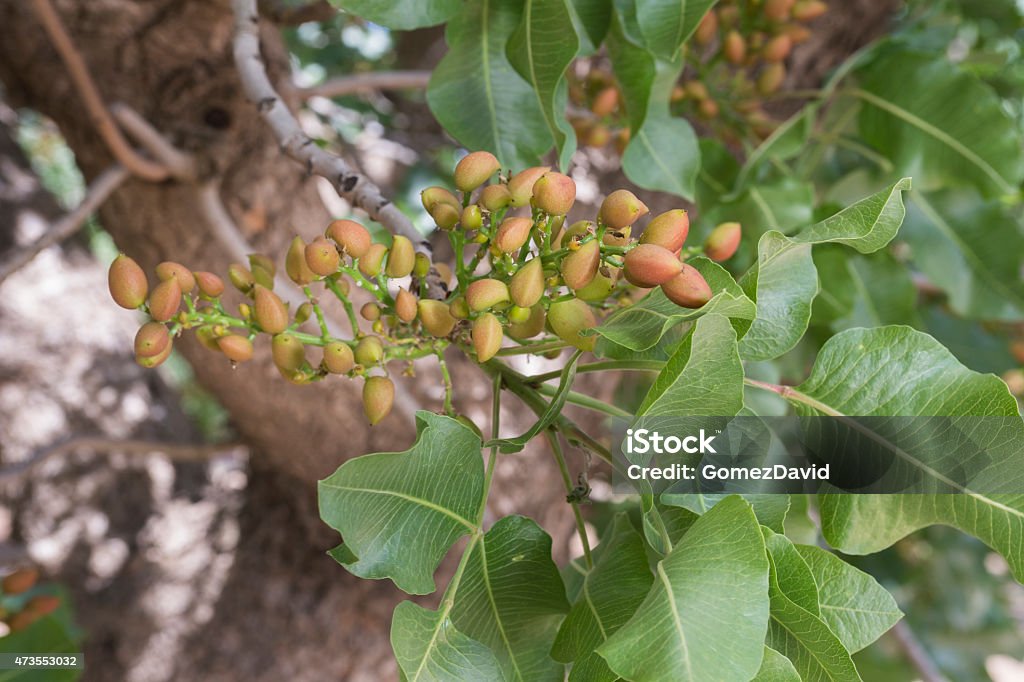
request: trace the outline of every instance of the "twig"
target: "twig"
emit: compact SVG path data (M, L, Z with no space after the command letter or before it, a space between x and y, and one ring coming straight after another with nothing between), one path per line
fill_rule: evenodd
M167 179L171 173L163 165L141 156L128 144L105 105L82 57L70 37L63 23L49 0L32 0L33 7L49 38L64 63L73 84L84 104L91 121L116 159L135 176L151 181L161 181Z
M118 187L131 176L129 172L123 165L115 164L98 176L88 188L85 196L81 203L68 213L54 222L44 235L34 242L10 251L0 263L0 285L12 274L24 266L43 250L68 238L78 231L87 219L110 195Z
M905 620L900 620L890 631L891 635L908 661L912 664L921 677L922 682L948 682L948 678L942 674Z
M383 90L421 90L426 88L431 75L431 71L380 71L339 77L328 80L318 85L304 88L299 88L295 91L300 98L305 99L317 96L331 98L365 92Z
M117 121L125 130L132 137L168 169L172 176L179 180L190 181L195 179L195 160L193 156L176 148L155 128L141 115L126 104L117 102L111 105L110 110Z
M278 0L259 0L259 7L262 13L273 23L288 26L310 22L327 21L338 14L338 10L334 8L325 0L314 0L310 3L298 6L289 6Z
M121 453L132 455L144 455L158 452L178 461L205 461L215 454L246 447L239 443L213 444L178 444L132 439L119 439L103 436L75 436L41 448L26 460L15 463L0 469L0 484L23 480L32 470L47 460L70 452L83 449Z

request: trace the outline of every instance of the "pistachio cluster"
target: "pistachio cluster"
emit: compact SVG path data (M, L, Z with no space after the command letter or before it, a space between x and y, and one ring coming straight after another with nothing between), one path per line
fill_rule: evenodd
M24 630L34 622L56 610L60 605L60 598L49 594L27 594L37 586L39 574L35 568L20 568L5 576L0 583L0 594L4 599L4 605L0 606L0 617L13 633ZM8 602L7 597L15 597L17 601L25 600L18 607L14 607L14 602Z
M336 374L363 378L363 408L372 425L382 420L391 409L396 388L387 374L390 361L410 361L433 354L441 364L446 390L445 411L451 412L451 388L442 352L452 343L483 364L501 353L507 337L525 352L555 352L567 346L592 351L596 338L588 333L603 312L631 303L636 289L659 287L677 305L694 308L704 305L713 293L701 273L685 260L700 252L717 261L731 257L739 245L740 224L727 222L714 230L702 247L685 247L690 225L686 210L672 210L650 219L638 240L631 233L649 209L629 190L616 190L603 201L595 220L581 220L566 226L566 217L576 200L574 180L547 167L529 168L492 182L501 169L498 160L489 152L474 152L463 158L453 172L458 195L442 187L427 187L421 194L423 206L450 241L455 253L455 269L435 262L404 235L391 235L389 243L374 240L365 226L348 219L335 220L310 244L295 236L283 261L287 275L308 297L293 313L274 291L275 263L263 255L251 254L248 265L231 264L227 280L247 299L229 314L222 299L227 286L213 273L192 271L177 262L163 262L155 268L159 282L151 291L144 271L132 259L120 254L110 266L109 281L112 298L124 308L145 310L151 318L139 329L134 346L138 363L155 368L169 356L175 335L192 328L201 344L237 364L252 359L256 337L268 334L274 363L287 380L303 385ZM351 339L333 338L312 285L320 285L342 303L353 331ZM351 287L363 288L373 298L356 312ZM320 334L305 333L300 328L315 317ZM320 347L319 362L307 359L307 347Z

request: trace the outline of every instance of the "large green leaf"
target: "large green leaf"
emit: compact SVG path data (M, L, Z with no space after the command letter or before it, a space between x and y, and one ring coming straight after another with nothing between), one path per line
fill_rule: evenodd
M637 416L687 416L691 415L734 416L743 406L743 368L737 348L736 333L727 318L718 314L709 314L698 319L692 331L661 370L637 412Z
M821 222L805 228L791 238L773 230L764 234L758 243L758 262L740 281L741 286L757 305L757 315L740 344L741 355L748 360L770 360L792 349L804 334L810 322L812 303L818 292L818 278L811 252L812 244L829 243L843 244L863 253L872 253L882 248L896 236L905 212L901 194L910 188L910 178L904 178L886 189L852 205Z
M644 0L637 3L637 18L648 48L656 55L667 60L672 60L677 56L682 45L688 39L710 7L714 4L715 0Z
M551 557L551 539L535 522L519 515L500 519L473 548L456 596L451 618L458 630L489 647L496 656L505 680L528 682L560 681L564 679L564 666L552 659L549 653L564 615L569 611L562 580Z
M668 331L678 325L706 314L715 313L740 320L752 320L756 312L753 302L746 296L741 288L724 268L704 257L698 257L687 261L703 275L714 293L713 298L702 308L695 310L682 308L668 299L660 289L655 289L642 300L611 315L596 331L604 340L634 351L643 351L655 346ZM605 349L600 342L597 348L598 355L607 356Z
M870 575L854 567L833 554L815 546L797 545L796 549L807 564L817 586L818 607L822 619L850 652L857 652L873 642L896 623L903 616L894 598Z
M590 569L581 568L585 573L577 598L559 631L552 652L556 659L573 665L569 678L570 682L613 682L618 678L594 650L631 618L647 594L653 581L647 560L642 539L624 514L619 514L615 519L605 538L594 553L594 566Z
M434 70L427 92L427 100L436 118L460 143L473 150L487 150L495 154L507 168L517 169L538 164L540 158L551 146L551 135L533 89L516 71L508 61L505 46L520 22L522 7L521 0L481 0L470 3L447 24L446 35L450 50Z
M802 679L841 682L855 682L861 679L848 651L818 614L816 587L811 572L791 542L782 535L769 534L767 543L770 569L770 621L768 630L767 645L790 660Z
M345 11L391 29L402 30L409 30L443 23L455 15L463 5L462 0L330 0L331 4Z
M790 660L770 647L765 647L764 656L760 669L751 682L801 682L801 677Z
M901 236L911 247L913 261L931 282L948 293L950 307L959 315L967 318L1015 321L1024 318L1024 230L1020 217L998 201L982 201L970 191L944 192L928 195L916 191L911 193L906 224Z
M318 484L320 513L323 520L342 535L350 562L342 564L355 575L365 578L391 578L400 589L412 594L426 594L435 591L433 572L456 539L476 529L476 516L482 494L484 477L480 438L471 430L454 419L422 411L416 415L418 436L412 447L404 452L370 454L350 460Z
M873 327L904 323L913 326L919 325L917 306L917 290L906 268L883 250L869 255L854 254L838 246L826 245L814 250L814 263L818 271L820 291L814 303L813 323L830 324L835 331L856 327Z
M712 680L746 682L756 674L760 665L768 618L768 570L762 534L750 506L738 496L721 502L694 522L682 539L657 566L656 579L647 597L630 620L597 650L613 671L625 678L637 682L672 680L679 682ZM726 645L729 655L721 654Z
M449 619L448 609L434 612L406 600L396 607L393 617L391 631L391 642L398 664L407 682L459 682L472 681L487 682L502 679L501 669L493 652L481 643L458 631Z
M660 112L648 116L641 127L632 137L622 157L623 170L631 182L646 189L665 192L692 200L696 191L696 180L700 165L700 153L697 137L693 129L685 119L672 117Z
M611 0L571 0L571 6L582 27L585 31L587 37L592 46L599 46L604 40L609 28L613 9L613 4Z
M567 99L567 83L564 76L566 69L579 51L579 40L572 28L572 18L565 0L524 0L521 22L508 41L507 52L511 64L532 87L538 105L559 155L560 167L566 168L576 146L575 132L564 115Z
M946 59L898 48L884 50L857 71L861 88L852 92L864 102L859 122L861 136L895 164L897 172L918 178L920 189L928 190L971 183L986 195L1009 194L1015 191L1022 178L1021 131L994 91L979 79L951 64Z
M635 16L631 16L627 10L632 7L623 7L621 3L616 3L615 10L612 14L607 40L607 48L619 86L626 114L632 131L638 130L647 117L647 109L652 98L657 70L656 60L640 43L637 36L638 28L635 24Z
M747 494L742 497L751 505L760 524L780 534L784 531L784 523L790 504L790 496L783 494ZM698 514L703 514L728 496L720 493L666 493L659 495L659 500L662 504L681 507Z
M797 388L797 407L813 413L860 416L946 416L950 427L970 432L980 447L987 448L992 464L981 474L997 482L1002 477L1011 482L1019 472L1020 443L1024 442L1024 420L1020 419L1016 401L998 376L977 374L961 365L950 352L931 337L907 327L886 327L877 329L852 329L833 336L821 349L809 378ZM1018 580L1024 576L1024 495L987 495L972 490L957 494L925 495L819 495L823 533L830 544L847 553L862 554L877 552L917 529L936 523L953 526L978 537L1006 558ZM979 425L978 416L998 418Z

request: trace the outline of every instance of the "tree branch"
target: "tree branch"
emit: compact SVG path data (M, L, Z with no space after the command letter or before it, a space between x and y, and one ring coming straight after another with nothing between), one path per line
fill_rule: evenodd
M900 620L890 631L892 637L896 642L906 658L918 672L923 682L948 682L948 678L942 674L905 620Z
M339 77L328 80L318 85L295 89L299 98L306 99L317 96L330 98L377 90L422 90L426 88L431 75L431 71L380 71Z
M127 142L106 107L83 59L49 0L32 0L33 9L43 26L51 42L63 61L74 87L82 99L91 121L115 158L133 174L149 181L163 181L171 174L163 165L138 154Z
M177 179L185 181L193 181L196 175L195 168L195 160L193 156L176 148L155 128L141 115L126 104L117 102L111 105L110 110L117 121L131 137L151 154Z
M12 249L0 263L0 285L12 274L28 263L43 250L68 238L78 231L90 215L122 184L130 177L129 171L122 165L116 164L99 175L88 188L85 197L79 205L51 225L44 235L34 242L19 248Z

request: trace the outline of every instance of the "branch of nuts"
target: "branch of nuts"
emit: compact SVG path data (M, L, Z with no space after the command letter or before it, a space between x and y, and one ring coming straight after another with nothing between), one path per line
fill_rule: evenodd
M144 270L124 253L109 266L109 288L114 301L126 309L141 309L150 318L138 331L134 347L137 362L148 369L160 365L171 353L174 338L191 329L203 346L237 364L253 358L255 340L262 334L269 335L273 361L284 378L299 385L314 382L333 374L363 378L363 408L371 425L380 422L391 410L395 389L387 368L392 361L407 362L433 354L439 358L452 343L483 364L499 353L507 336L527 352L542 352L565 345L592 351L597 339L583 332L598 325L598 315L632 303L638 289L661 288L667 298L683 308L700 308L714 295L705 278L685 259L700 253L718 262L733 257L742 234L739 223L725 223L714 229L702 247L683 249L690 227L686 210L671 210L651 219L637 240L631 230L649 210L630 190L618 189L606 197L594 221L582 220L565 227L565 218L575 200L576 188L572 178L544 167L529 168L492 183L501 166L489 152L473 152L459 161L453 177L460 196L442 187L429 187L421 196L425 209L450 239L456 256L454 273L445 263L434 263L405 236L393 234L390 245L374 241L365 226L348 219L332 221L322 236L307 244L296 235L285 256L285 271L309 298L292 313L273 290L276 264L263 254L251 254L248 265L231 264L226 277L247 299L230 313L222 299L227 286L221 277L168 261L156 266L157 285L151 290ZM331 337L313 285L321 286L343 304L353 329L352 339ZM443 301L426 296L426 277L432 271L439 273L447 295ZM354 284L374 296L356 313L350 294ZM302 326L316 318L318 333L301 332ZM306 357L310 347L320 348L319 361ZM450 387L446 385L446 409L450 409Z

